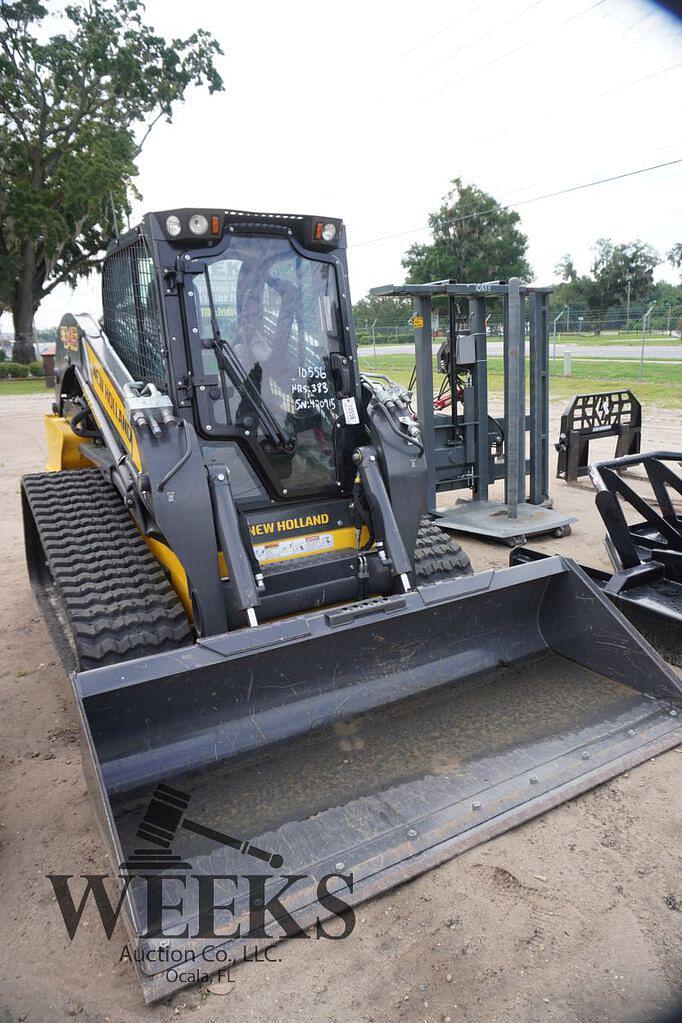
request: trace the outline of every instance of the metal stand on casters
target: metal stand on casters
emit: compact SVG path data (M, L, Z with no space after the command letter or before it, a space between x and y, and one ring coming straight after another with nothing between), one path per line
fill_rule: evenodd
M439 516L439 525L452 530L500 540L513 546L525 542L525 537L551 532L558 536L568 535L574 518L555 512L549 503L548 348L547 304L551 289L522 286L518 278L511 278L508 283L460 284L451 281L373 288L372 295L413 298L418 416L429 465L428 511ZM433 298L446 298L452 311L457 296L469 298L469 332L455 335L456 316L450 313L450 358L451 414L434 411L432 308ZM488 415L486 327L489 300L501 301L503 314L504 388L504 417L500 421ZM526 300L529 305L530 333L530 415L525 413L525 332ZM437 509L437 492L469 487L474 497L458 500L453 508ZM503 477L505 485L504 502L489 500L489 487ZM461 380L462 416L457 411L457 399ZM530 433L529 460L526 456L526 432ZM525 476L529 476L528 496Z

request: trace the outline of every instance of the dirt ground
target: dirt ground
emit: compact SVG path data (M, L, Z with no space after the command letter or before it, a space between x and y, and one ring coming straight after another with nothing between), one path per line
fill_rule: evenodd
M0 960L0 1022L80 1020L84 1023L129 1023L133 1021L199 1023L222 1020L293 1021L441 1021L571 1021L627 1023L662 1018L682 1003L682 802L682 749L673 750L359 908L355 932L343 942L290 940L276 948L277 962L242 965L221 995L194 987L155 1007L145 1009L132 964L118 962L127 938L121 923L107 942L96 914L89 909L73 943L68 940L46 873L108 873L110 869L81 773L77 725L70 689L31 593L24 564L18 483L22 472L42 469L45 457L41 416L50 399L39 396L0 398L0 542L5 555L0 610L4 647L0 671L2 792L0 813L2 953ZM571 537L537 544L607 568L589 484L571 488L559 482L553 487L556 507L579 516ZM679 446L679 414L645 410L643 449ZM509 549L471 541L467 545L476 569L506 564ZM552 408L552 437L556 436L559 408ZM611 452L611 440L594 454Z

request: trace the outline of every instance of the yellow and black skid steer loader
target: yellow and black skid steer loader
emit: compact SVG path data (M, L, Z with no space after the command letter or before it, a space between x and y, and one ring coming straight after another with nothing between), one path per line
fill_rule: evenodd
M577 566L561 557L473 575L467 556L425 517L426 455L403 387L359 370L347 276L345 228L340 219L205 209L180 209L151 214L109 247L103 266L103 321L66 314L58 328L55 411L47 417L49 471L24 477L22 487L28 564L33 587L71 677L83 730L85 767L113 858L120 865L126 918L139 947L138 970L148 1002L197 976L168 968L184 957L208 973L232 958L311 926L589 788L681 740L678 678Z

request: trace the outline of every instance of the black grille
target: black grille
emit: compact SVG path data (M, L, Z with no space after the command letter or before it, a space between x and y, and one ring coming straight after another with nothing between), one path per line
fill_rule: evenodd
M167 390L167 379L162 340L160 311L154 267L142 238L108 257L103 269L103 308L105 332L114 349L135 380L154 384L162 390Z

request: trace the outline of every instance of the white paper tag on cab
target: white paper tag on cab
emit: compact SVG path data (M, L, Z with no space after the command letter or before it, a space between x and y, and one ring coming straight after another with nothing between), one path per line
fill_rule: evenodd
M356 405L355 398L351 396L351 397L342 398L341 400L345 421L347 425L359 425L359 417Z

